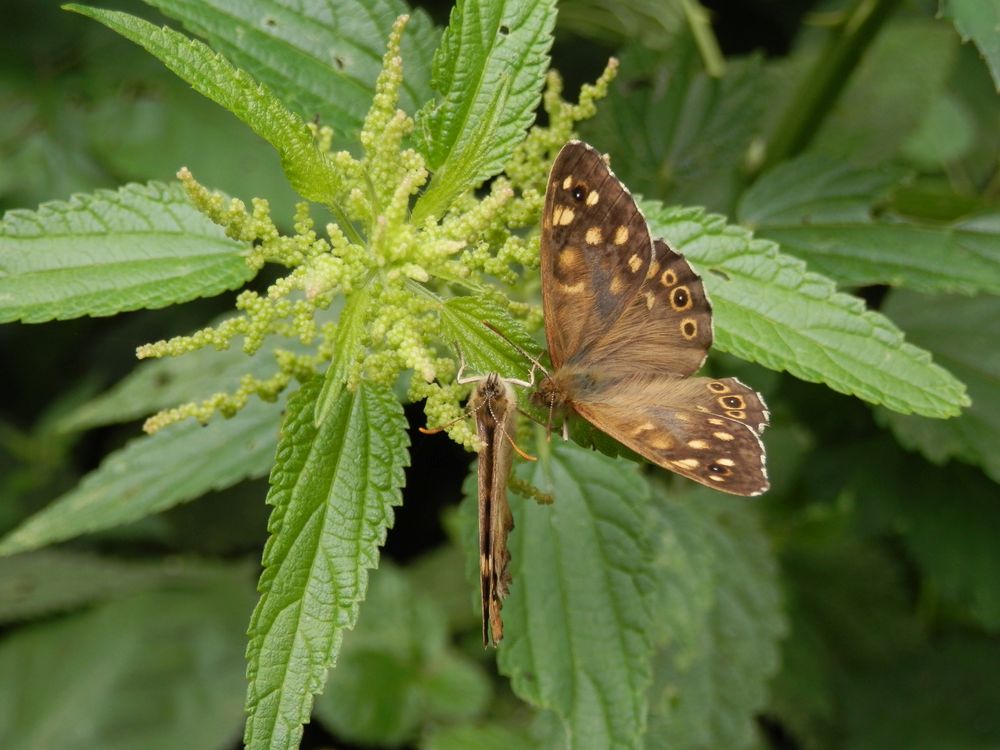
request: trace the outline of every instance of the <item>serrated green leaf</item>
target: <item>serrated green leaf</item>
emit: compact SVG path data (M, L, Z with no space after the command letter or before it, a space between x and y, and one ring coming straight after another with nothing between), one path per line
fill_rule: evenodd
M939 14L950 19L964 41L973 40L989 69L997 91L1000 92L1000 36L997 32L1000 27L1000 7L994 2L979 0L939 0Z
M146 0L166 14L181 21L189 31L208 40L215 49L273 90L288 106L307 118L317 114L323 124L331 126L341 147L353 147L371 102L384 51L395 18L406 13L412 14L401 43L405 74L401 92L401 106L411 114L431 98L430 76L432 56L438 36L429 17L421 10L410 11L401 0L353 0L317 4L291 5L260 0L211 0L203 3L186 0Z
M831 279L807 271L802 261L780 253L776 246L699 209L667 209L651 201L643 203L654 235L662 237L686 254L701 273L713 304L715 347L776 370L784 370L804 380L824 383L833 389L900 412L937 417L953 416L970 403L963 384L947 371L932 362L930 353L906 342L901 331L883 315L866 309L862 300L837 291Z
M661 491L652 504L658 513L657 534L660 538L659 596L652 620L667 640L654 662L654 681L650 699L650 725L645 748L732 749L749 748L755 740L754 716L765 705L767 683L779 665L779 642L786 631L776 562L753 505L698 489L675 501Z
M179 748L218 748L228 746L239 728L241 716L243 630L252 602L250 581L241 574L209 586L147 593L7 634L0 646L0 746L22 750L45 750L56 747L66 750L175 750Z
M758 59L731 60L723 77L707 75L691 40L682 36L668 53L655 54L634 47L622 56L621 70L606 103L601 104L594 119L581 125L581 132L603 148L614 146L611 165L633 192L653 196L668 204L706 205L714 210L729 212L740 182L741 165L752 138L757 134L765 102L763 69Z
M388 389L361 383L354 393L344 390L328 417L317 427L314 422L315 402L322 383L313 378L289 401L267 503L275 506L269 524L270 537L263 554L264 571L259 584L261 596L249 627L250 640L247 652L249 682L245 742L249 750L297 747L312 707L313 695L322 688L327 671L335 663L344 631L353 627L367 589L368 569L378 565L378 551L393 520L392 506L400 504L404 468L408 463L406 423L401 406Z
M1000 350L996 345L1000 338L1000 298L984 295L971 299L958 297L929 297L897 290L890 296L884 307L885 311L902 325L914 341L934 352L936 358L962 379L968 386L973 405L959 418L943 422L886 413L885 417L896 436L904 446L921 451L929 460L939 464L953 457L978 465L996 481L1000 483L1000 456L994 448L1000 443L1000 394L996 385L1000 377Z
M35 618L170 584L175 586L210 580L220 574L231 575L232 570L194 560L145 561L117 559L67 550L47 550L0 559L0 623Z
M433 172L431 182L415 206L413 216L414 223L447 210L453 198L498 173L534 119L548 63L557 6L553 0L502 0L495 2L460 0L452 11L450 21L435 55L432 83L441 98L422 109L417 118L420 148Z
M74 195L69 201L45 203L36 211L16 210L6 213L0 223L0 323L16 320L32 323L85 316L101 316L143 308L158 308L237 288L255 275L244 260L245 245L225 237L225 233L191 205L180 185L153 182L146 185L128 185L116 190Z
M366 286L355 290L350 294L338 318L334 342L333 358L325 374L322 388L316 401L314 418L317 426L328 416L338 401L341 391L346 384L351 370L361 353L361 347L366 330L365 324L368 319L371 296L370 288Z
M447 299L440 307L441 337L447 344L456 346L464 359L469 374L495 372L507 378L528 379L532 364L507 341L484 325L484 321L490 323L517 345L536 358L539 353L538 346L520 323L516 320L497 302L486 297L476 296L464 296Z
M517 475L554 496L554 504L543 506L522 499L511 502L516 524L509 540L513 583L503 609L505 635L499 649L500 670L510 676L514 693L535 706L553 710L562 718L572 750L642 747L652 651L652 577L655 566L649 526L649 490L634 464L618 461L567 442L553 442L550 455L534 465L519 465ZM465 502L474 503L476 497L470 495Z
M235 67L203 43L190 39L167 27L160 28L129 14L69 4L66 8L99 21L109 28L144 48L197 91L231 112L274 147L279 153L285 173L293 187L303 197L329 206L339 214L333 202L339 178L326 155L318 150L313 135L302 118L290 111L272 94L243 71Z
M228 487L243 479L261 476L267 472L273 460L279 405L252 401L234 419L214 421L204 426L192 421L170 426L153 435L137 438L108 457L76 487L25 521L0 541L0 555L8 555L37 548L80 535L121 525L196 498L209 491Z

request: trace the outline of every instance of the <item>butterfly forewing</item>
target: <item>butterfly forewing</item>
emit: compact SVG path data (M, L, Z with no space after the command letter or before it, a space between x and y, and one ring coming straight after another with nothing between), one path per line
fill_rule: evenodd
M569 360L589 356L588 351L626 310L644 282L652 255L652 244L646 222L629 192L613 174L600 154L587 144L573 140L562 148L553 165L546 194L541 245L541 272L544 291L543 300L550 357L555 368Z
M478 512L483 641L484 646L489 645L491 633L494 644L503 638L501 611L503 600L507 595L511 579L509 568L510 555L507 546L507 538L513 527L513 518L508 504L507 484L512 462L512 451L509 438L515 428L516 397L512 387L496 374L491 374L479 382L470 400L470 408L475 415L478 436L481 444L478 469Z
M603 381L594 391L580 393L574 403L577 410L595 425L655 464L718 490L739 495L758 495L768 489L764 447L758 435L768 423L768 412L758 394L735 379L694 378L679 380L671 378L630 378L617 381Z

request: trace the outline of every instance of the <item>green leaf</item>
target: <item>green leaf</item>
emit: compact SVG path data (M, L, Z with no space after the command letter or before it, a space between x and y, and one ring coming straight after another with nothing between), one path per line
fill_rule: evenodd
M846 157L811 151L784 162L761 175L741 196L736 214L740 223L756 231L773 226L860 224L871 222L873 205L886 199L891 191L909 173L905 169L889 164L869 164L858 162Z
M354 393L344 390L327 418L317 427L314 421L315 402L322 383L314 378L290 398L267 502L275 507L269 523L270 536L263 554L264 571L258 584L261 595L249 628L246 745L250 750L298 747L303 725L309 718L315 693L322 688L326 672L336 661L343 633L354 626L367 589L368 569L378 565L378 551L393 520L392 506L400 504L404 468L408 462L406 424L401 407L389 390L361 383Z
M224 236L224 232L191 205L179 184L150 183L146 185L127 185L114 192L105 190L73 196L70 201L45 203L36 211L16 210L6 213L0 223L0 322L19 320L30 323L84 316L100 316L144 308L158 308L239 287L255 274L244 261L245 246Z
M831 279L807 271L802 261L780 253L772 242L753 238L749 232L696 208L666 209L651 201L644 204L654 235L660 235L687 255L701 273L714 305L715 347L776 370L784 370L804 380L824 383L833 389L900 412L939 417L956 415L969 402L963 384L931 360L930 353L904 341L902 332L884 315L867 310L860 299L837 291Z
M654 54L639 48L631 48L622 56L621 69L607 102L601 105L595 118L581 126L581 132L605 149L614 146L612 165L631 190L671 204L703 205L727 213L741 184L741 166L753 138L759 133L760 121L766 99L761 63L756 59L730 61L722 78L707 74L690 38L681 35L668 53Z
M251 586L242 573L209 586L169 590L139 595L7 634L0 646L0 746L25 750L45 750L56 747L66 750L175 750L179 748L219 748L229 746L240 725L243 681L241 654L246 617L252 605Z
M137 438L109 456L77 486L25 521L0 541L0 555L9 555L130 522L196 498L211 490L222 489L242 480L264 475L273 462L278 405L252 401L234 419L214 421L204 426L192 421L170 426L154 435Z
M146 49L197 91L231 112L274 147L281 157L283 168L293 187L305 198L336 208L332 203L340 179L326 155L319 151L311 132L302 118L290 111L272 94L243 71L233 66L203 43L191 40L167 27L158 28L143 20L124 13L70 4L66 8L94 19Z
M189 31L206 39L212 47L269 87L289 106L305 117L318 116L323 124L331 126L344 148L354 145L374 92L374 87L393 22L400 14L411 13L401 44L405 73L400 102L410 114L432 98L430 78L432 56L438 36L429 17L422 10L410 11L401 0L341 0L333 5L289 5L258 0L213 0L195 3L188 0L146 0L166 14L181 21Z
M365 605L356 628L345 636L336 669L330 673L326 688L316 701L316 715L339 737L351 742L369 745L395 746L412 740L423 726L472 718L482 712L490 695L490 685L482 669L467 657L458 655L449 645L445 617L431 598L411 585L405 576L393 566L383 563L373 575Z
M515 693L533 705L555 711L564 722L571 750L641 747L646 718L652 644L652 587L655 564L649 526L649 490L634 464L617 461L568 442L552 442L551 453L532 466L519 465L517 475L554 496L554 504L545 506L523 500L511 503L516 525L509 541L513 583L503 610L506 631L498 653L501 671L510 676ZM476 502L470 494L465 503Z
M1000 93L1000 36L997 32L1000 27L1000 7L994 2L978 0L939 0L939 14L950 19L964 41L972 40L977 46L991 73L996 89Z
M510 315L505 308L490 298L479 296L463 296L448 299L440 306L441 324L441 337L447 344L456 346L464 358L469 374L483 374L495 372L506 378L528 379L532 364L508 342L484 325L484 321L488 322L532 356L539 356L538 346L521 324Z
M66 550L47 550L0 559L0 623L31 619L158 587L210 580L221 573L231 576L231 570L193 560L125 560Z
M651 503L658 513L657 534L660 540L658 574L659 598L652 620L667 639L654 662L654 681L650 699L650 724L646 748L729 749L750 748L755 738L755 716L765 705L768 679L776 672L779 662L779 642L786 631L776 562L753 505L699 489L674 500L664 491Z
M919 450L931 461L941 464L953 457L980 466L995 481L1000 482L1000 456L995 448L1000 442L1000 349L996 346L1000 338L1000 298L984 295L975 298L949 297L929 297L897 290L891 294L883 309L906 330L914 341L932 351L938 360L967 384L973 405L958 418L944 422L887 413L883 415L899 441L906 447Z
M413 223L419 223L429 216L440 216L448 209L453 198L500 172L534 118L549 60L556 9L555 0L460 0L454 8L434 59L432 85L441 97L419 112L417 122L422 151L434 173L431 182L413 210Z
M850 152L854 159L885 159L886 155L896 153L909 135L917 128L944 87L956 55L958 44L952 31L941 23L922 18L897 20L883 27L854 70L851 79L813 141L812 147L837 153Z
M969 294L982 290L1000 293L1000 222L989 216L967 219L947 226L894 222L873 222L872 205L883 200L906 172L890 166L867 166L815 151L784 163L762 176L742 197L739 209L739 222L750 225L760 235L773 239L786 251L808 262L810 267L848 286L883 284L908 287L929 292L959 292Z
M782 561L785 600L792 630L783 645L782 669L772 683L769 712L779 718L806 748L839 747L845 721L844 682L850 674L882 668L885 663L919 648L922 637L921 627L912 611L912 595L906 573L896 557L875 544L860 542L850 529L849 509L839 506L831 508L815 503L802 507L798 524L791 527Z
M1000 526L1000 505L997 501L997 485L974 470L954 465L943 470L925 467L910 471L914 479L903 496L897 498L900 519L897 524L906 545L937 590L948 600L962 603L985 628L1000 634L1000 588L996 584L1000 569L1000 546L996 542L996 531Z
M316 402L314 419L317 425L326 419L338 401L340 394L348 379L351 369L361 355L363 339L366 332L365 324L368 319L371 296L370 288L366 286L355 290L350 294L339 316L335 334L333 358L325 374L323 385Z
M468 750L472 748L479 750L509 750L513 748L520 750L540 750L540 746L534 742L526 731L494 723L488 724L478 723L476 724L463 724L437 728L419 745L424 750Z
M190 401L208 398L213 393L235 391L244 375L249 374L262 378L273 376L277 370L273 349L266 346L249 356L238 348L219 351L213 348L201 349L186 353L182 356L142 361L124 378L105 392L85 402L60 417L56 429L68 432L137 419L157 411Z
M1000 643L971 635L959 636L952 635L932 644L923 650L858 676L849 690L845 716L846 740L839 746L849 750L883 750L887 748L906 748L910 750L992 750L1000 745L1000 714L994 709L1000 700L1000 682L996 678L996 666L1000 661Z

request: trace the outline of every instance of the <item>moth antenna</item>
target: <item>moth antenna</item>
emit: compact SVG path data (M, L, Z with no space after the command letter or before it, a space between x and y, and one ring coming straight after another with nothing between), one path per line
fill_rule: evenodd
M487 320L480 320L484 325L503 339L515 349L519 353L527 359L532 362L532 367L529 373L530 377L529 381L524 381L512 379L508 379L509 381L525 387L532 387L534 384L535 373L536 369L548 376L548 372L540 362L523 348L511 339Z
M537 461L537 457L532 456L523 451L509 434L502 423L497 417L493 409L492 401L487 401L487 407L495 423L511 446L523 459L534 462Z

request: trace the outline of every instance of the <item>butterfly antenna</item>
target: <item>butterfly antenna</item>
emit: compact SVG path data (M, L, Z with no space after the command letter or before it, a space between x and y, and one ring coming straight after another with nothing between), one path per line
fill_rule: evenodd
M517 343L513 341L504 333L487 320L480 320L484 325L499 336L509 344L519 353L533 363L530 373L530 378L528 382L510 379L510 382L514 382L527 387L533 386L536 369L540 371L547 376L548 372L540 362Z

